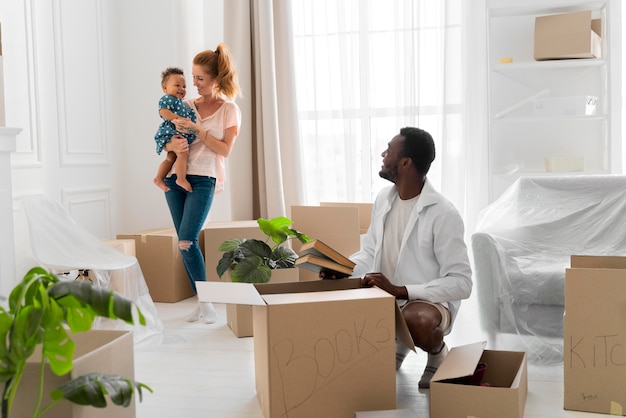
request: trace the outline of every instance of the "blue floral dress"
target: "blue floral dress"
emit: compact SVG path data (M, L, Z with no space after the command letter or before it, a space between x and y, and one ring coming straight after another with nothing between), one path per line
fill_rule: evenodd
M180 134L186 138L190 145L195 139L195 134L181 133L177 131L175 126L171 121L164 119L160 125L155 135L156 147L157 154L161 153L166 143L170 141L173 135ZM159 101L159 111L164 108L169 110L183 118L187 118L196 123L196 115L194 111L183 102L183 100L170 95L163 95Z

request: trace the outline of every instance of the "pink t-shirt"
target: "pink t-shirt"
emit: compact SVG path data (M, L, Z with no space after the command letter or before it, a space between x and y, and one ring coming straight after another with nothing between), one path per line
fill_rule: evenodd
M206 146L202 141L202 139L197 136L194 142L190 145L187 169L187 174L192 175L207 176L216 178L216 185L215 192L218 193L224 190L224 184L226 179L225 164L225 158L217 154ZM210 135L219 140L223 140L225 129L235 126L240 127L241 121L241 112L238 106L232 101L225 101L218 110L205 118L201 118L198 112L193 99L189 100L185 100L185 103L193 109L196 114L197 122L203 129L207 130ZM174 174L174 169L172 169L168 175Z

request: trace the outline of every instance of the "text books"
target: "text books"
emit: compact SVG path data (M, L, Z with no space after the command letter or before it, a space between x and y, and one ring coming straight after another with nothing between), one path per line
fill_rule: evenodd
M300 250L301 256L295 261L295 266L318 272L323 269L327 269L350 276L356 264L326 244L319 240L313 240L303 245Z

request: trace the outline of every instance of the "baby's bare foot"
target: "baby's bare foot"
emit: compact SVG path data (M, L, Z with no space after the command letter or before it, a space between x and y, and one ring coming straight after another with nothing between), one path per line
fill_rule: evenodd
M154 178L153 180L154 184L158 186L161 189L166 192L170 190L170 189L165 183L163 180L163 179L158 178Z
M189 192L192 192L192 188L190 183L184 178L177 178L176 182L177 184L178 185L184 189Z

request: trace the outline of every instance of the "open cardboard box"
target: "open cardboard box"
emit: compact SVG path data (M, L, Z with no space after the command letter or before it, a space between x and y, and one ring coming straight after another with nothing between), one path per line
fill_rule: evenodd
M571 256L571 268L566 269L565 284L564 347L564 409L617 415L626 415L626 387L623 383L626 360L626 257L616 256Z
M481 342L452 348L447 356L431 380L430 389L430 418L468 417L493 418L523 418L527 393L527 361L525 352L485 350L486 342ZM448 380L467 376L472 376L479 362L484 362L487 366L482 382L490 386L468 385L448 382Z
M394 298L383 290L376 288L360 288L360 280L354 279L322 280L292 283L274 283L260 284L205 282L198 283L199 301L253 305L253 326L256 391L265 417L313 417L353 418L355 411L395 409L396 405L395 334L405 342L411 338L404 321L396 321L399 310Z
M534 59L538 61L543 60L589 58L602 58L602 30L601 19L592 19L592 12L588 10L545 16L540 16L535 19L534 46Z
M44 371L44 395L42 407L50 403L49 395L52 390L68 380L93 372L122 376L134 380L134 347L132 332L119 330L92 330L69 335L76 344L73 365L73 369L68 375L58 376L53 373L47 364ZM107 408L77 405L65 400L60 402L43 415L47 418L135 418L136 412L135 394L128 408L115 405L107 396ZM26 418L32 416L38 386L41 363L41 351L32 355L27 361L22 379L10 414L10 418Z
M249 337L253 336L253 306L242 304L226 304L226 322L229 327L237 337ZM295 267L293 268L272 270L270 283L275 283L298 282L299 278L298 271ZM230 281L230 274L226 273L223 278L226 282Z

